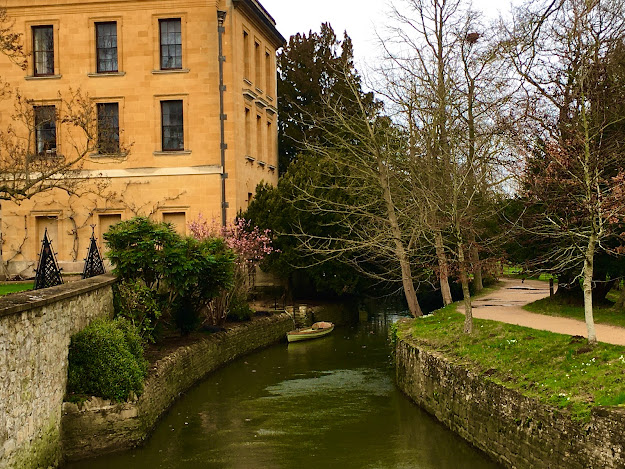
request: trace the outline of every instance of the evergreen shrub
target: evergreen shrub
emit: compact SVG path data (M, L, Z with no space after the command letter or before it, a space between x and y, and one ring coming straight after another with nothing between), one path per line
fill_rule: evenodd
M145 377L147 373L147 363L143 356L143 346L141 338L135 326L123 317L112 320L97 320L71 338L69 352L68 393L90 395L121 402L127 400L132 393L141 394Z
M152 343L156 342L158 320L162 315L161 307L157 293L152 289L148 287L140 280L123 280L114 285L114 298L115 316L128 319L137 329L141 337L144 341Z
M240 322L247 321L251 320L255 310L252 310L247 302L245 297L234 297L230 302L228 307L227 320L235 322Z

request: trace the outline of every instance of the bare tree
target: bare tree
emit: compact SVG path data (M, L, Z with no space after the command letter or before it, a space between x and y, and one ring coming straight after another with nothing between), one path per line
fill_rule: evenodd
M573 282L582 277L586 321L589 343L596 343L593 314L592 291L595 257L598 251L617 253L608 243L623 231L618 228L625 215L625 199L623 192L622 122L625 117L624 108L613 98L625 96L625 79L615 76L609 62L620 55L625 41L625 8L622 1L594 0L559 0L546 3L532 2L517 10L515 20L508 28L508 58L524 84L521 108L529 110L526 127L518 132L525 137L525 147L530 157L525 180L530 200L541 204L542 214L534 219L530 231L541 239L549 240L549 251L541 258L559 270L574 269L578 272Z
M76 191L80 184L85 182L86 176L80 172L86 157L91 154L99 152L103 137L103 131L98 129L98 119L94 104L90 98L79 90L70 90L65 94L60 93L54 106L26 98L17 91L13 93L14 111L11 116L13 123L0 130L0 200L9 200L17 202L31 198L37 194L54 189L61 189L71 193ZM61 129L64 137L62 145L58 147L56 139ZM117 155L128 152L123 146L118 148Z
M452 302L447 280L451 271L456 272L462 285L466 317L465 332L472 331L472 312L469 288L469 278L472 272L481 285L480 266L476 241L480 234L480 218L492 215L492 196L501 182L499 154L502 144L496 129L498 109L505 100L507 91L498 78L501 72L491 34L479 22L477 13L467 9L458 0L407 0L393 10L400 25L392 29L392 36L399 39L399 44L390 42L385 45L390 66L385 66L386 94L395 106L398 121L403 124L409 137L410 155L410 191L417 202L412 210L420 215L411 218L421 224L420 230L428 234L419 241L430 242L435 252L444 304Z
M437 262L439 282L444 305L450 304L452 300L449 284L450 267L448 258L450 254L446 240L446 225L439 210L450 202L450 168L452 157L451 134L458 116L451 110L456 106L458 77L457 58L458 37L453 31L459 27L461 19L460 10L461 4L459 0L405 0L399 5L393 5L392 15L397 25L390 28L390 35L394 38L384 42L388 61L391 65L386 73L387 83L387 94L398 107L408 128L412 157L420 163L427 162L429 170L425 172L419 170L414 181L417 186L428 187L428 202L422 205L432 210L423 217L430 231Z
M380 114L378 107L369 105L363 98L362 92L348 72L342 76L352 92L343 96L340 105L325 101L323 115L318 115L314 124L321 129L333 129L326 133L322 145L316 141L305 142L306 153L314 156L315 165L311 165L311 174L296 183L295 204L313 213L333 215L331 223L341 225L344 236L315 236L302 232L299 236L308 251L347 262L366 275L384 282L400 281L411 314L416 317L422 315L414 284L415 280L410 253L419 234L411 232L411 213L405 209L410 197L405 182L405 141L390 119Z

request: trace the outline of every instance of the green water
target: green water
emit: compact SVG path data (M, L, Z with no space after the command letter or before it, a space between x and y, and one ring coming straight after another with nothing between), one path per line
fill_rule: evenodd
M397 317L380 315L353 326L337 327L330 336L308 342L277 345L237 361L216 372L181 398L168 412L144 446L135 450L69 465L68 468L271 468L298 469L311 468L494 469L499 467L419 409L397 390L393 383L393 370L386 335L388 323Z

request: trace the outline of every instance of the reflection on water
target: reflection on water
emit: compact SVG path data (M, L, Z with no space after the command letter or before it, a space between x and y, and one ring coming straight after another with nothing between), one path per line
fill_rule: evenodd
M393 385L393 371L386 337L388 325L396 316L380 314L351 327L337 327L330 336L312 341L278 345L241 359L214 373L205 381L187 393L162 420L144 447L128 452L73 464L67 467L94 469L116 467L149 468L336 468L494 469L498 467L407 400Z

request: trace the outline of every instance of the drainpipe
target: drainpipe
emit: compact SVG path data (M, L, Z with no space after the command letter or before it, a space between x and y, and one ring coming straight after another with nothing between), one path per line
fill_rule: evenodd
M227 116L224 112L224 93L226 89L223 76L223 64L226 59L223 53L223 35L225 31L224 23L227 11L217 10L218 21L219 79L220 113L220 135L221 139L220 144L222 173L221 176L221 210L222 226L226 226L227 218L226 212L229 205L226 199L226 180L228 177L225 166L225 153L227 146L225 139L225 123Z

